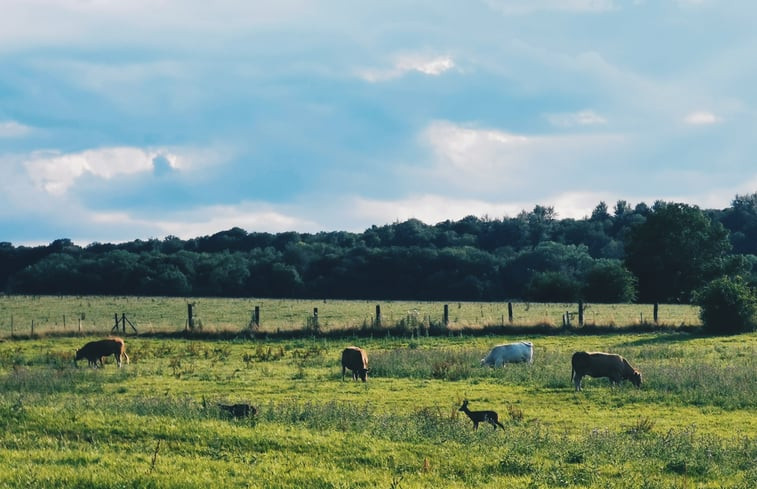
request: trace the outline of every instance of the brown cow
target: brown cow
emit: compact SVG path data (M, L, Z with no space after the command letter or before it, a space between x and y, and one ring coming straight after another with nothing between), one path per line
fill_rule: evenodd
M642 382L642 376L640 372L632 367L626 359L619 355L599 352L575 352L572 357L572 373L571 378L575 386L576 391L581 390L581 381L583 376L588 375L595 378L602 377L608 377L613 384L618 384L624 379L630 380L636 387L640 387Z
M368 366L368 358L365 350L355 346L351 346L344 349L342 353L341 363L342 367L342 380L344 380L344 376L347 368L352 371L353 380L357 380L359 376L362 381L365 382L367 378Z
M115 358L119 368L122 366L121 357L125 357L127 363L129 363L129 358L125 351L125 343L121 338L111 337L111 338L90 342L86 344L80 349L76 351L74 362L78 367L77 361L86 358L90 366L97 367L98 360L103 367L103 357L108 356L112 354Z

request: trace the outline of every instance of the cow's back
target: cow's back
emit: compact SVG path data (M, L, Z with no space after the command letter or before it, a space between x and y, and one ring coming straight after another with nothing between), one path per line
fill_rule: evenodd
M575 352L572 358L572 366L577 375L589 375L593 377L600 377L620 371L626 361L620 355L600 352Z
M342 353L342 366L354 371L360 369L368 369L368 361L366 351L358 347L352 346L344 349Z
M85 358L88 360L93 361L102 357L112 355L117 355L119 356L125 353L125 346L124 341L120 338L109 338L90 342L84 345L77 353L77 359Z
M507 363L532 362L533 356L533 344L529 342L518 342L513 343L497 345L492 348L487 355L480 363L493 366L498 364Z

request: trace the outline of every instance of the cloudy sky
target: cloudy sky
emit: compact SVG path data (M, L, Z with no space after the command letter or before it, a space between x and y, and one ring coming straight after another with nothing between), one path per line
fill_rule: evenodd
M430 224L471 215L504 218L539 205L554 206L559 218L587 216L598 203L676 201L714 209L728 206L735 195L757 192L757 29L757 3L745 0L405 0L399 1L233 0L0 0L0 241L40 245L62 237L82 244L177 236L185 238L207 235L236 226L251 232L357 230L415 217Z

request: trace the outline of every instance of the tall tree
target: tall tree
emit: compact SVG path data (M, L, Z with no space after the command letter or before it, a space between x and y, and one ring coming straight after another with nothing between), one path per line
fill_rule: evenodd
M719 223L714 223L698 207L680 203L656 202L645 221L631 229L626 246L626 265L638 279L639 301L644 302L690 302L692 292L710 280L722 274L726 255L730 248L727 230Z
M731 241L733 245L735 253L750 254L757 255L757 193L746 195L737 195L732 202L732 206L724 211L721 221L731 232Z

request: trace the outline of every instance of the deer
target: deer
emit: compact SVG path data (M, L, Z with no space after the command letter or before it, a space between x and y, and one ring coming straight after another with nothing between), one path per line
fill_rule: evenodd
M477 430L480 422L484 421L490 423L496 431L498 425L504 430L505 426L498 421L498 414L494 411L490 410L480 411L471 411L468 407L468 400L465 399L458 411L464 412L472 421L474 426L474 430Z

